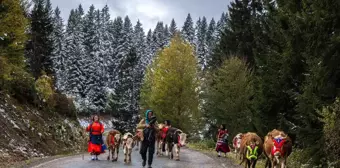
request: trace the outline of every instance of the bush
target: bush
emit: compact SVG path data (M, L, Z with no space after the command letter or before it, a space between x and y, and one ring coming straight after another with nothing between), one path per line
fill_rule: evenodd
M29 103L33 103L35 99L34 80L34 78L27 72L23 69L14 65L8 63L5 57L0 57L0 90L2 90L16 98L17 100L27 102L27 100L32 101Z
M43 102L47 102L51 98L54 93L52 80L49 76L45 75L40 76L42 77L37 78L39 79L35 82L35 88L37 92L39 99L43 101Z
M55 107L56 112L57 112L62 115L66 115L64 116L76 119L77 115L76 114L76 109L74 104L72 100L72 99L67 98L67 96L63 94L59 93L55 93L53 96L53 99L56 104Z

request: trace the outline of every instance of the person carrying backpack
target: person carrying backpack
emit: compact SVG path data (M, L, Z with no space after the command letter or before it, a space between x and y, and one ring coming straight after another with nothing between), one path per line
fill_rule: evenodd
M143 138L140 152L143 160L142 165L144 168L146 165L146 160L148 160L148 168L152 168L151 165L152 165L153 157L155 151L156 133L156 125L155 127L156 121L156 117L154 116L150 117L149 115L148 120L148 126L143 130L143 134L144 140ZM148 154L148 159L147 156L147 152Z
M98 155L99 155L104 152L102 150L103 141L102 136L104 132L104 128L103 124L99 121L99 117L98 115L94 115L92 119L92 123L86 128L86 131L89 132L89 136L88 151L91 155L91 160L98 160Z

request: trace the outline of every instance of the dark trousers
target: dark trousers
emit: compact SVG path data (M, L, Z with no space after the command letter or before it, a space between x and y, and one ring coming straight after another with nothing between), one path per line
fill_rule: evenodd
M142 157L144 163L145 161L146 163L147 157L146 159L147 153L148 151L148 165L150 166L152 165L153 157L155 150L155 142L151 143L147 142L149 141L145 141L143 142L142 143L140 153Z

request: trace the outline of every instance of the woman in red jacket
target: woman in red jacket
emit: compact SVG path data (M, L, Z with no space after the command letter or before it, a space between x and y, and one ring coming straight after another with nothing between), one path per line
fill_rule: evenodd
M221 153L222 152L226 154L226 153L230 152L230 149L228 145L227 137L229 136L228 131L225 127L225 126L223 123L220 127L219 131L218 129L217 139L216 150L218 153L218 157L220 157Z
M98 115L94 115L92 119L92 123L86 128L86 131L90 133L89 137L88 152L90 152L92 156L91 160L98 160L98 154L99 156L102 152L102 147L103 141L102 136L104 132L104 128L103 124L99 122L99 118Z

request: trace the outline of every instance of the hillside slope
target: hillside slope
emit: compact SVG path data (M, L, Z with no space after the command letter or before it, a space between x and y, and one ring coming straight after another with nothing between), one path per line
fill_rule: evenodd
M0 149L0 166L7 163L20 161L28 159L32 157L39 157L77 152L82 150L86 147L85 140L86 138L82 128L77 120L63 117L55 113L40 111L30 105L20 104L14 99L7 95L0 94L0 124L1 128Z

